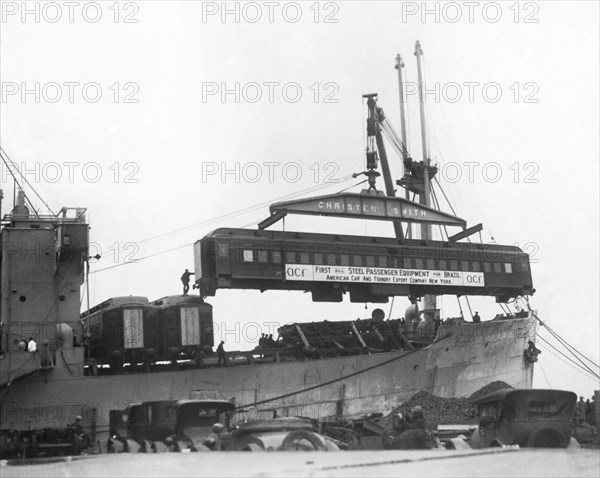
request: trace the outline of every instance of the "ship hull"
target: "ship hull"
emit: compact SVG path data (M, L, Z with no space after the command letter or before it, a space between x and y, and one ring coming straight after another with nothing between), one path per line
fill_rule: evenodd
M389 411L422 390L444 397L468 396L490 382L500 380L516 388L532 388L533 365L523 358L529 340L535 341L535 320L530 317L516 319L493 321L476 324L464 323L448 328L441 328L434 343L421 349L328 358L324 359L243 365L116 375L83 376L82 348L59 350L55 366L15 383L2 390L1 409L2 429L38 429L46 427L63 427L73 422L77 415L82 415L86 427L96 440L104 440L108 435L109 409L122 409L130 403L152 400L189 398L195 393L218 393L222 397L234 400L241 418L273 416L274 411L280 416L300 415L322 420L360 417L369 413Z

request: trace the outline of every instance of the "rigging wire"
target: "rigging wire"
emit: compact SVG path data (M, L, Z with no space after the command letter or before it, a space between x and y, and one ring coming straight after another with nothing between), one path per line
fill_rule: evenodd
M92 274L112 269L129 264L134 264L146 259L164 254L187 247L191 246L195 243L188 243L155 253L133 260L94 270L89 273ZM232 212L225 215L216 217L209 220L198 223L193 226L206 225L220 221L220 220L232 218L263 207L265 203L261 203L241 210ZM283 197L276 198L274 202L278 202L283 198L288 198L291 196L303 194L307 192L307 189L298 193L294 193L293 195L287 195ZM154 240L160 236L155 236L152 238L137 242L137 244ZM341 192L361 184L365 182L365 180L342 190ZM256 224L256 221L253 221L241 227L244 228ZM340 182L346 182L351 176L340 179ZM182 230L180 229L166 233L170 235ZM330 184L317 186L319 188L331 186ZM270 201L265 204L272 204L273 201ZM308 188L312 190L316 187Z
M441 206L439 201L438 201L436 193L434 188L433 187L430 189L432 196L433 202L436 209L441 211ZM443 241L444 237L448 240L449 236L446 225L444 225L440 224L439 226L440 236ZM467 238L469 241L470 242L470 238Z
M275 202L279 202L287 199L291 199L298 196L320 190L336 184L344 183L354 178L350 175L340 178L336 183L326 183L315 186L296 192L281 196L280 197L252 205L242 209L234 211L186 226L153 236L139 241L135 241L136 245L147 243L162 239L197 227L209 225L222 220L229 219L263 208L270 205ZM127 246L126 244L118 249L125 250Z
M8 171L11 175L13 179L13 180L20 190L24 190L24 189L17 179L10 166L0 151L0 156L6 166ZM37 217L39 215L36 209L31 202L28 196L26 195L25 194L25 199ZM16 197L13 193L13 206L16 201ZM12 160L11 163L12 165Z
M443 195L445 199L453 214L454 215L456 216L456 212L453 207L444 190L439 182L436 177L433 178Z
M552 335L554 337L587 369L592 373L596 374L578 355L578 354L593 364L596 368L600 368L597 364L589 359L584 355L576 349L567 344L560 336L547 326L547 329ZM600 378L600 376L597 377Z
M52 215L57 216L50 207L38 193L37 191L31 184L23 174L18 167L12 160L3 148L0 145L0 155L5 163L9 169L14 179L14 174L7 165L7 159L15 169L18 172L25 184L27 184L34 193ZM37 210L35 215L38 215Z
M190 243L182 245L166 250L162 251L139 258L134 260L128 261L110 266L92 271L88 274L93 274L104 271L119 267L130 264L134 264L138 263L143 260L146 259L157 256L177 250L186 247L190 247L195 243Z
M550 349L543 345L544 344L538 343L539 346L543 351L548 353L567 366L587 378L596 382L598 380L592 376L587 372L578 367L575 367L555 353Z
M532 311L532 315L537 319L540 324L546 328L552 336L572 354L578 360L587 368L587 366L583 362L577 355L577 354L586 360L595 367L600 368L598 364L578 350L565 340L549 326L544 322L535 314ZM532 310L529 308L530 312Z
M541 364L542 363L538 363L538 365L543 374L548 385L551 390L553 388Z
M443 109L440 102L435 102L437 108L440 112L445 126L449 134L450 142L456 153L456 155L463 165L465 164L461 157L459 148L456 145L452 132L452 130L447 120ZM468 206L474 202L477 209L479 213L479 216L485 219L485 216L482 210L478 201L463 201L461 196L461 202L465 205L465 210L469 210ZM429 70L424 62L423 64L425 72L429 75ZM491 227L490 228L488 224L487 228L489 231L491 236L494 237ZM472 189L469 185L469 189L472 195L473 193ZM460 194L457 190L457 192L460 197Z
M471 318L473 317L473 313L470 305L469 296L465 296L465 299L467 303L467 307L468 306L471 317Z
M538 334L537 337L553 349L565 359L573 365L570 365L550 350L541 344L540 345L557 358L561 359L561 361L584 374L590 378L600 379L600 377L592 371L588 369L583 367L565 354L558 349L542 336Z

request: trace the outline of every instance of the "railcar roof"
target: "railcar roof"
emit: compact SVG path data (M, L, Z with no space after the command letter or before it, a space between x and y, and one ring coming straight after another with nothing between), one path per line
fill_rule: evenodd
M458 242L450 243L446 241L426 241L418 239L405 239L399 240L392 237L361 236L351 235L315 233L311 232L281 231L274 231L234 228L218 228L205 236L205 238L226 236L240 238L256 239L257 238L280 239L291 239L312 241L313 240L320 240L330 242L339 242L368 243L386 245L412 244L419 243L425 245L429 244L450 245L457 247L468 248L468 247L481 248L487 246L492 247L496 247L504 251L524 252L519 247L511 245L485 244L475 243L464 243Z

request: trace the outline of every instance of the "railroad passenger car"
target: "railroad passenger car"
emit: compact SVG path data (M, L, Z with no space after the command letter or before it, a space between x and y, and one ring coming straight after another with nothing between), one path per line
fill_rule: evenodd
M197 284L205 297L215 295L217 289L224 288L266 290L270 289L299 290L311 292L314 301L341 301L344 292L349 292L351 302L387 302L389 296L405 296L420 297L425 294L478 295L495 296L497 301L505 302L514 297L533 294L529 256L516 246L416 240L343 235L220 228L195 243L194 249Z
M153 301L152 305L157 307L159 318L158 324L161 341L161 345L159 355L162 360L190 360L199 357L204 348L212 349L214 343L212 306L204 301L200 296L178 295L169 296Z
M158 310L156 306L150 305L146 297L132 296L110 298L89 310L89 319L87 312L81 314L81 318L89 336L89 358L95 359L99 364L109 364L112 371L120 371L125 363L135 366L140 363L148 365L157 359L157 355L160 347L160 334L158 326Z

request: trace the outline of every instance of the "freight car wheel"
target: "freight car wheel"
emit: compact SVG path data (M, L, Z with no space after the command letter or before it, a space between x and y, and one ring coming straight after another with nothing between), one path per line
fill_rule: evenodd
M327 445L324 439L320 436L309 430L296 430L289 433L284 440L281 446L281 450L298 451L296 450L307 451L327 451Z

